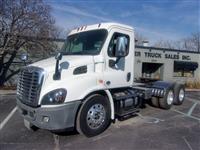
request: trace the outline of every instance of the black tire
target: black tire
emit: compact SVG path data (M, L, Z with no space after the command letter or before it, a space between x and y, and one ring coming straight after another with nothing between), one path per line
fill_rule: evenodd
M106 97L103 96L98 94L97 94L90 96L85 100L80 109L78 113L78 115L76 121L76 128L79 133L84 135L88 137L92 137L97 135L101 133L105 130L107 129L111 122L111 113L110 104ZM104 118L102 122L97 128L92 128L90 124L89 125L88 120L90 120L90 118L88 118L88 113L91 113L88 111L96 107L93 106L99 106L103 107L104 113ZM96 112L98 111L93 111ZM97 118L99 119L98 116Z
M174 105L181 105L183 103L185 96L185 90L184 85L180 84L176 84L174 87L174 96L175 94L174 99Z
M170 109L173 103L174 99L174 94L173 89L167 89L163 98L159 98L159 104L160 108L168 110L166 109ZM168 100L168 96L171 96L171 100Z
M151 105L154 107L159 108L159 98L157 97L152 97L151 100Z

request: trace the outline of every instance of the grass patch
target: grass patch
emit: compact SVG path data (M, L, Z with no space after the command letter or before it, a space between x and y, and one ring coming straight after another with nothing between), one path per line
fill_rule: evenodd
M1 85L0 90L16 90L16 86L2 86Z
M186 85L185 83L186 88L195 89L200 89L200 80L195 80L191 81L186 81Z

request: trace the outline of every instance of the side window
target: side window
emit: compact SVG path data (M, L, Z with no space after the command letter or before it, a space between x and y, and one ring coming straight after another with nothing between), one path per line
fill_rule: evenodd
M125 37L126 41L126 53L127 51L126 57L128 55L129 51L129 44L130 40L129 36L124 34L118 33L114 33L109 44L108 49L108 56L111 57L115 57L115 53L117 38L120 37Z
M193 62L179 61L174 61L174 77L194 77L194 73L197 68L198 68L198 64L197 62Z

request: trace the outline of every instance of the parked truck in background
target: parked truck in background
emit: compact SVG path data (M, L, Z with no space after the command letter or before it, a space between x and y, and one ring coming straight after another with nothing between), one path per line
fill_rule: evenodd
M134 31L132 27L126 25L115 23L104 23L85 26L72 30L69 34L61 52L56 55L56 60L50 58L32 64L22 69L19 75L17 90L17 106L24 119L24 123L26 127L31 128L36 127L53 131L60 131L66 129L75 129L80 133L88 137L96 136L104 131L112 122L114 123L116 119L121 120L133 115L139 111L142 104L146 103L150 103L155 106L165 109L169 109L174 104L179 105L183 103L185 94L184 85L178 83L162 81L154 81L142 83L135 82L134 77L134 63L134 52L135 48Z

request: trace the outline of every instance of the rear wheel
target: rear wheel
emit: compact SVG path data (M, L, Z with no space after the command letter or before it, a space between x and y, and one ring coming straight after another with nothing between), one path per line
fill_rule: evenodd
M111 113L109 101L108 102L107 98L101 95L96 94L87 98L81 107L77 117L76 126L78 132L88 137L96 136L97 135L103 132L110 124L111 120L110 121L111 115Z
M174 95L175 93L174 104L177 105L181 105L183 103L185 96L185 90L184 85L178 84L177 83L174 87Z
M165 109L170 109L174 101L174 93L172 89L168 89L168 91L167 89L163 98L159 98L159 104L160 108Z
M151 105L158 108L159 106L159 98L157 97L152 97L151 100Z

